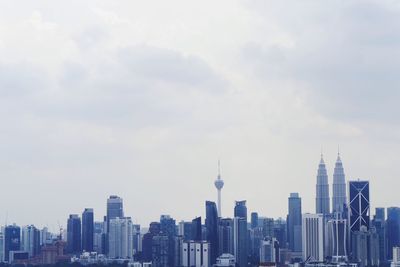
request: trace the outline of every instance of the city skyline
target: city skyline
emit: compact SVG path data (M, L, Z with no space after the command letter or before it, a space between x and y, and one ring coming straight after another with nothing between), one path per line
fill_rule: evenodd
M329 169L326 169L326 164L324 160L324 155L321 151L318 167L317 176L317 190L314 197L314 207L310 207L309 209L305 209L303 204L300 204L302 210L301 214L322 214L322 212L315 212L316 202L317 196L321 194L318 190L318 183L320 180L319 175L325 175L326 171L328 178L328 198L329 206L332 206L334 201L333 186L335 180L332 174L332 179L329 179ZM115 218L120 213L120 218L124 217L124 211L127 207L124 203L125 209L122 205L124 197L114 194L108 196L106 203L108 208L109 203L115 203L119 206L116 207L115 215L108 215L109 209L104 209L104 213L97 211L90 207L81 207L84 214L88 209L93 213L94 210L94 221L102 221L106 215L109 218ZM22 225L29 225L33 224L42 227L47 227L54 232L64 225L58 219L56 228L48 224L42 225L33 223L32 220L26 224L20 224L19 222L9 221L7 217L7 221L4 225L15 223ZM224 215L225 218L234 218L234 211L235 203L240 202L237 197L227 210L229 215ZM130 214L126 214L132 219L133 223L145 225L149 225L151 222L159 220L156 218L147 222L141 222L139 218L132 217ZM340 164L341 172L343 172L342 161L338 152L335 164L335 168L332 173L334 174L338 167L338 163ZM215 182L222 178L221 173L220 160L218 160L217 178L213 182L215 187ZM271 214L264 214L260 212L258 214L269 216L275 218L285 218L285 214L289 210L282 210L282 215L275 216L271 216ZM180 221L190 221L190 218L181 218L173 216L171 214L160 211L159 215L165 214L170 215L174 218L178 219ZM302 192L289 192L289 196L283 197L285 199L293 194L301 194L296 196L299 197L304 201L308 197L301 197ZM209 199L203 200L203 202L212 201L218 206L219 198L217 192L215 199ZM205 218L206 212L202 210L201 214L197 213L194 217L201 217ZM361 179L351 180L346 180L346 187L348 187L350 182L358 181ZM67 216L78 214L81 212L69 212ZM371 205L371 210L374 210L375 205ZM256 209L250 209L249 212L256 211ZM221 206L224 201L221 196ZM345 194L350 193L346 189ZM349 204L346 200L345 205ZM218 214L220 211L217 207ZM335 213L333 209L331 213ZM322 165L323 170L320 169ZM370 181L367 179L363 179L365 180ZM146 229L146 226L143 228Z
M399 70L398 39L400 6L392 1L307 2L291 1L204 1L197 3L174 0L152 3L137 1L43 1L39 3L23 0L0 2L0 118L2 122L0 137L0 177L5 189L0 198L0 223L47 225L56 231L59 223L65 226L68 214L80 214L86 208L93 208L97 221L105 214L105 199L112 194L124 198L126 215L143 225L158 219L160 214L168 214L177 219L189 220L204 213L204 200L216 201L215 181L217 160L221 158L221 174L225 183L222 193L222 214L232 217L234 200L247 199L248 210L276 218L285 216L287 196L293 192L300 192L304 212L315 212L315 175L319 160L319 149L322 145L331 190L338 144L348 180L370 180L372 208L397 206L399 131Z

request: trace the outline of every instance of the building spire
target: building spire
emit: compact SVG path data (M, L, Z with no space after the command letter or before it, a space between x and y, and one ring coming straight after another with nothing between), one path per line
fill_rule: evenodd
M219 180L221 176L220 167L220 159L218 159L218 178Z

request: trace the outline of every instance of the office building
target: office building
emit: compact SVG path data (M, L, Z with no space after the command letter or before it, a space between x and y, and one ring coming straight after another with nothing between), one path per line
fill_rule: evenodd
M247 251L248 241L247 222L245 218L241 217L235 217L234 220L234 253L236 261L239 267L244 267L248 265L247 256L248 258L248 249Z
M317 173L316 194L316 212L317 214L321 214L328 215L330 212L330 203L329 190L328 177L326 167L323 158L322 153Z
M385 218L386 220L385 213L385 209L383 208L376 208L375 216L374 217L372 221L372 225L376 230L376 232L379 238L379 259L380 263L382 263L386 262L387 256L387 251L388 239L386 233L386 223Z
M301 199L298 193L291 193L288 199L288 215L287 220L288 230L287 235L288 233L288 239L289 249L293 252L302 252L302 216Z
M387 231L388 256L388 259L392 259L392 256L393 248L398 247L400 247L400 208L398 207L391 207L387 208L387 219L386 223Z
M234 217L244 218L246 221L247 223L247 213L246 200L241 200L243 201L235 201L234 213Z
M94 239L94 214L93 209L90 208L86 208L83 213L82 216L82 249L87 252L92 252L94 251L94 247L93 243Z
M347 203L346 192L346 188L345 175L343 165L340 156L339 152L337 158L335 165L333 176L333 188L332 205L332 209L333 213L337 213L344 218L348 217L343 217L344 208Z
M4 258L6 262L10 262L9 261L10 252L15 251L19 251L21 242L20 238L21 232L20 227L14 224L12 225L6 226L4 230Z
M218 254L219 250L218 245L218 215L217 208L215 202L207 201L206 202L206 217L205 221L206 231L206 240L209 242L210 246L210 253L209 251L210 256L211 264L215 264Z
M251 215L251 228L254 229L254 228L258 227L258 213L256 212L252 212Z
M196 218L192 220L191 227L191 240L197 241L201 241L202 239L202 226L201 217L196 217Z
M306 213L308 214L303 214L302 219L302 237L303 245L302 249L303 253L303 261L317 261L321 262L324 261L324 218L323 214L310 214Z
M361 227L365 226L367 230L369 229L370 217L370 209L369 186L369 181L363 181L357 180L359 181L349 181L349 224L350 232L360 231Z
M130 217L118 218L110 219L109 224L109 232L108 243L109 241L108 247L109 249L108 256L113 259L129 259L133 257L133 250L132 246L133 246L132 222Z
M30 258L40 254L40 232L35 226L31 225L22 228L21 250L28 252L28 254Z
M327 252L325 256L332 258L332 262L346 262L348 258L347 247L348 237L347 228L348 224L346 219L340 219L336 218L328 221L326 225L327 231Z
M68 220L67 223L67 253L72 254L80 254L82 250L81 247L81 221L80 217L76 214L71 214L73 215L70 215Z
M234 255L234 224L233 219L229 218L223 218L219 220L218 227L218 235L219 251L218 255L226 254L230 254Z
M273 239L262 240L260 246L260 253L259 251L260 257L260 263L276 263L278 262L277 255L279 256L279 247L277 246L277 242L275 238L271 238Z

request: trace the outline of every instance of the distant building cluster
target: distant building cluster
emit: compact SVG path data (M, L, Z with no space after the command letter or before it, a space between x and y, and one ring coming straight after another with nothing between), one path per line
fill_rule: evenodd
M368 180L352 180L346 183L345 173L339 152L333 173L332 197L330 189L327 169L322 154L316 176L315 213L302 213L302 201L299 193L289 193L287 218L272 218L261 216L256 212L251 212L249 218L246 200L235 201L232 218L224 217L221 210L222 194L224 183L219 172L214 184L217 190L217 202L205 201L205 221L200 217L178 222L169 215L161 215L159 221L153 222L145 230L139 225L133 223L131 218L124 214L123 199L112 194L107 200L107 213L101 221L95 221L94 210L88 207L80 214L70 214L67 220L67 229L60 228L60 232L56 234L50 233L47 228L39 229L32 225L25 226L7 225L0 230L0 262L15 264L54 264L58 262L74 262L82 265L122 263L135 267L151 266L156 267L203 267L236 266L241 267L258 266L319 267L400 267L400 207L376 208L375 214L371 219L370 210L370 185Z

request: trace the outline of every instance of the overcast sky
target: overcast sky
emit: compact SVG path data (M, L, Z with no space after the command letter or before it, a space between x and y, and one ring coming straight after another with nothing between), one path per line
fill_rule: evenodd
M285 217L287 212L287 198L290 192L300 192L304 212L314 212L316 174L322 146L330 183L339 144L347 179L370 179L372 206L399 206L400 114L400 5L398 1L270 1L266 0L140 1L29 1L0 1L0 177L1 181L0 220L9 223L47 225L54 231L59 223L65 226L68 214L81 213L86 206L94 208L97 220L105 214L107 197L114 193L124 199L125 212L144 227L164 214L169 214L177 220L190 220L205 213L205 200L216 200L217 193L213 183L217 174L217 162L220 158L224 182L222 215L232 217L234 200L246 199L249 213L256 210L262 216Z

